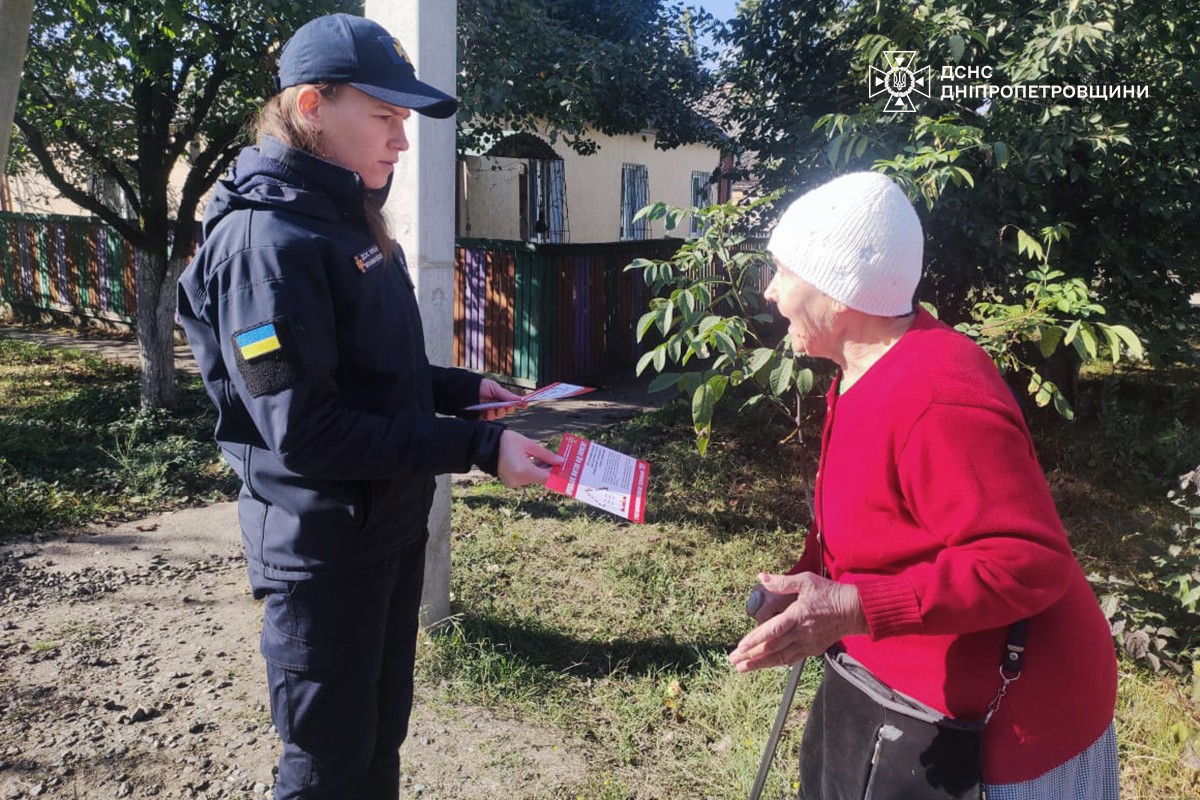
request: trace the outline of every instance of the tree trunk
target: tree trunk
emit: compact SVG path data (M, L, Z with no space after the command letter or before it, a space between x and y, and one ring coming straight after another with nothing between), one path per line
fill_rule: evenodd
M141 370L141 407L145 409L175 409L177 402L174 356L174 339L177 281L186 263L181 259L170 260L143 248L137 248L136 253L137 329Z
M20 82L30 29L34 0L0 0L0 19L3 23L0 27L0 93L0 174L4 171Z

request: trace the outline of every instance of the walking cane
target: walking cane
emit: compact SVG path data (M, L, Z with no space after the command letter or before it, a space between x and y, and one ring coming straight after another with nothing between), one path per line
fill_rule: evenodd
M749 796L749 800L759 800L771 767L785 721L790 711L806 659L802 658L790 667L789 674L771 731L765 747L754 783ZM765 599L761 590L757 588L752 590L746 604L747 614L753 616Z
M781 700L758 770L750 795L748 800L759 800L774 759L782 729L793 703L795 694L807 659L802 658L790 667L788 677ZM746 605L746 614L753 617L765 599L762 589L757 587L749 593ZM815 525L817 521L815 510L814 493L805 477L801 475L802 487L810 512L810 517Z

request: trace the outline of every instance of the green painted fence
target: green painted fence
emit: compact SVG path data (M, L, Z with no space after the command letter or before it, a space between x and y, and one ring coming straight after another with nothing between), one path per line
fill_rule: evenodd
M648 307L649 293L640 272L625 273L625 266L636 258L669 258L682 243L678 240L646 240L619 243L554 245L506 241L459 239L455 258L454 365L499 376L521 385L538 386L555 381L587 380L631 372L643 350L635 335L636 322Z
M625 266L636 258L668 259L681 244L681 240L648 240L614 243L557 245L462 238L455 246L454 365L491 374L518 385L539 386L550 382L595 380L632 372L644 348L635 338L636 321L648 309L649 293L640 272L625 273ZM0 213L0 300L18 307L134 323L136 314L133 250L116 232L97 218Z
M136 316L136 300L133 250L117 232L97 218L70 216L20 214L0 212L0 299L14 305L40 310L85 315L132 324Z

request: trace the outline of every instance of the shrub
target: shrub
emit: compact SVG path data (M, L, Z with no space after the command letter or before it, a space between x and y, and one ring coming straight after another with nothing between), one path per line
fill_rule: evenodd
M1145 661L1156 671L1166 668L1181 674L1191 673L1195 693L1200 697L1200 466L1179 478L1179 489L1168 493L1171 502L1183 512L1184 521L1173 526L1172 535L1165 543L1144 537L1146 557L1126 575L1089 576L1100 597L1102 607L1109 620L1118 646L1134 659Z

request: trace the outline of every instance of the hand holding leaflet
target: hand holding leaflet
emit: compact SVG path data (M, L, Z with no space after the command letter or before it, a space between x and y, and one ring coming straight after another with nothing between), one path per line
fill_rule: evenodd
M525 406L530 404L563 399L585 393L594 391L594 387L587 387L559 382L555 382L522 396L518 400L486 402L468 406L464 409L469 411L518 406Z
M564 434L557 453L563 461L553 468L545 485L550 489L636 523L644 523L649 469L648 463L570 434Z

